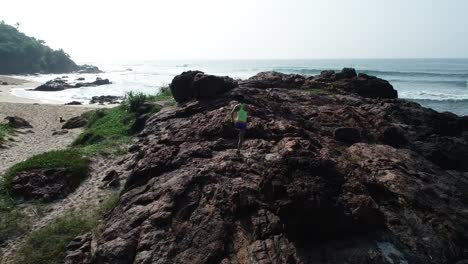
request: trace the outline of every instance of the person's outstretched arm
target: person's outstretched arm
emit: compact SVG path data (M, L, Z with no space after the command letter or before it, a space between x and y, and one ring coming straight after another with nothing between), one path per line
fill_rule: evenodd
M231 121L233 122L235 121L235 117L234 116L237 111L239 111L240 105L241 104L237 104L236 107L235 105L231 112Z

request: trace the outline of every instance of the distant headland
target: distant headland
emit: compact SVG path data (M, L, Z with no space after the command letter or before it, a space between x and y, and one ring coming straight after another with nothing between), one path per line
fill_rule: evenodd
M28 36L18 30L19 24L15 27L7 24L3 21L0 21L0 74L23 74L46 73L68 73L72 72L93 73L97 73L101 72L98 67L90 65L77 65L63 49L54 50L45 44L45 41Z

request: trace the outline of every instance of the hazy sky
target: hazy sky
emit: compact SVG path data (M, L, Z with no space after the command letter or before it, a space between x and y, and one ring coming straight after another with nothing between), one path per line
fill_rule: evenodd
M135 0L131 1L107 0L85 0L75 1L53 0L0 0L0 18L11 24L21 22L20 29L27 34L46 41L52 48L63 48L77 61L117 59L257 59L292 58L373 58L468 57L468 1L464 0L196 0Z

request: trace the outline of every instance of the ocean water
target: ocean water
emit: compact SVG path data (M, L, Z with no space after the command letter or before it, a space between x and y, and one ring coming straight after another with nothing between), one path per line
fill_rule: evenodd
M349 59L347 60L255 60L179 61L153 61L85 62L100 67L106 73L98 74L83 74L78 77L85 77L87 81L93 81L97 76L110 79L114 84L104 86L73 89L56 92L40 92L21 89L16 89L12 92L18 96L37 99L47 103L64 103L74 100L86 102L93 96L100 95L123 95L129 91L139 91L150 94L156 94L159 88L169 84L174 76L188 70L200 70L210 74L230 76L234 78L244 79L254 75L259 72L272 70L287 73L296 73L306 75L317 75L323 70L339 70L345 67L352 67L361 72L380 77L389 81L398 91L400 98L416 101L422 105L440 111L448 111L461 115L468 115L468 59ZM42 82L64 75L40 75L38 76L26 76L27 79ZM76 74L67 74L70 80L74 80L79 76Z

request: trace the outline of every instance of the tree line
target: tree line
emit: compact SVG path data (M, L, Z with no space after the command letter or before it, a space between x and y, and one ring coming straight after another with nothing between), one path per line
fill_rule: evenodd
M20 24L18 22L15 27L7 24L3 21L0 21L0 74L16 74L39 73L64 73L78 70L78 66L63 49L54 50L47 46L44 41L36 39L28 36L18 30Z

